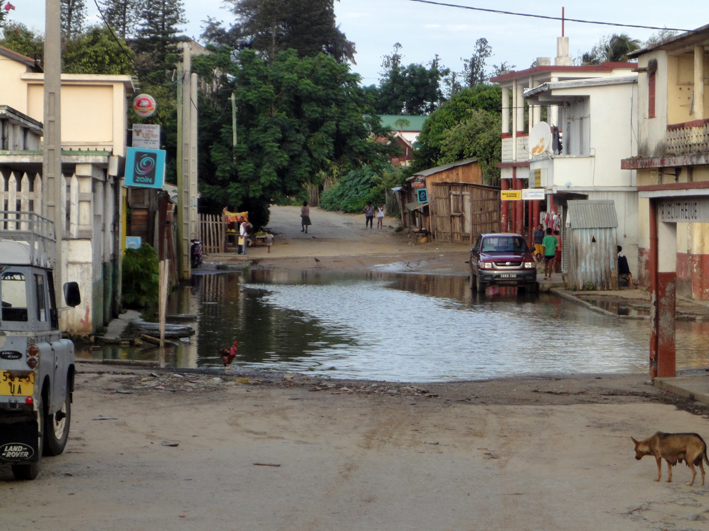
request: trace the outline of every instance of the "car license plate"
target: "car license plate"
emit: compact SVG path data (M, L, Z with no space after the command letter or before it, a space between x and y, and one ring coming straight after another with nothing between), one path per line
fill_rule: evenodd
M7 396L31 396L34 392L34 372L26 371L0 371L0 395Z
M500 278L516 278L517 275L515 274L499 274Z

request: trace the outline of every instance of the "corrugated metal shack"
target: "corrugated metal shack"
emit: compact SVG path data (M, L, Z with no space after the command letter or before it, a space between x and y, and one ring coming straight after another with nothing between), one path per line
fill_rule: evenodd
M567 283L579 290L585 290L592 286L599 290L618 290L617 251L616 253L618 223L614 200L578 200L569 202L566 220L567 228L562 246L565 246L568 253L569 265Z
M482 232L497 232L499 228L499 188L483 185L483 176L476 158L469 158L419 172L407 179L407 186L401 190L403 206L402 221L403 226L425 230L433 235L437 241L469 244ZM417 202L415 194L416 189L427 188L429 202L422 205Z

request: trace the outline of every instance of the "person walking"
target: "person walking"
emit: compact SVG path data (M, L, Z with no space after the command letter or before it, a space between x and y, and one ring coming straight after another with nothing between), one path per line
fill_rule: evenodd
M380 203L377 208L376 214L377 220L377 225L378 229L383 229L383 222L385 215L385 210L384 205Z
M373 227L373 223L374 213L375 210L371 202L369 200L363 210L365 214L365 229L368 225L371 231Z
M557 273L561 273L562 249L562 241L559 230L555 230L553 235L557 238L558 244L555 254L554 268Z
M551 227L547 227L546 231L546 235L543 239L545 266L545 273L544 280L551 279L553 271L554 263L556 256L556 249L558 246L558 241L554 235L553 237Z
M268 253L272 252L271 251L271 247L273 243L274 239L273 234L269 232L269 233L266 234L265 241L266 244L268 249Z
M240 224L239 240L242 245L241 247L242 249L240 254L246 255L247 244L249 229L249 224L247 220L245 220Z
M544 236L544 231L540 222L534 231L533 235L534 247L534 257L537 262L541 261L544 254L544 249L542 244Z
M301 223L302 227L301 232L308 233L308 228L311 224L309 215L310 211L307 201L304 201L301 210Z

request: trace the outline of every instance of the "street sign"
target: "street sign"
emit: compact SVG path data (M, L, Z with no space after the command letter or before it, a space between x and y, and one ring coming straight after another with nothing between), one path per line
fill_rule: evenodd
M417 198L419 203L427 203L428 201L428 197L427 190L426 188L422 188L417 190L416 189Z
M133 109L136 114L142 117L148 117L152 115L156 111L157 105L156 100L151 96L147 94L140 94L134 98L133 103Z
M522 200L545 200L545 189L522 189Z
M128 147L127 151L125 177L125 186L156 188L162 189L164 181L165 169L165 150L142 149Z
M522 199L522 190L504 190L499 193L501 193L501 200L506 201L514 201Z
M160 125L150 124L133 124L132 147L137 148L156 149L160 149Z

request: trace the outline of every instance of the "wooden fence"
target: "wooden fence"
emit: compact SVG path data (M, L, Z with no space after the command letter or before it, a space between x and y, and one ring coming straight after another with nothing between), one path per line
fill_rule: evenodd
M220 215L200 214L200 230L203 252L205 254L224 253L226 244L226 223L224 217Z
M493 187L468 183L433 183L429 188L429 200L432 223L431 229L437 241L469 244L480 234L487 232L497 232L499 228L499 189Z

